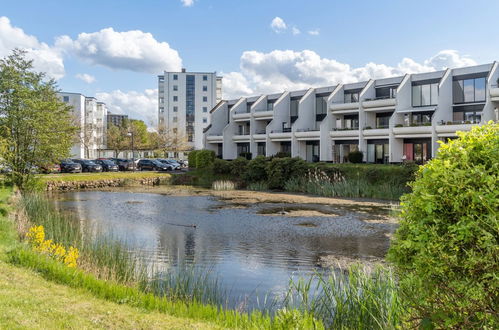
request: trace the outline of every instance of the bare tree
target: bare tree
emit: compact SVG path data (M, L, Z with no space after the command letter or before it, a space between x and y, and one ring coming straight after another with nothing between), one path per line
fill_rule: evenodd
M161 150L164 154L166 158L168 152L172 152L176 153L186 151L190 151L191 147L188 142L186 134L176 128L161 128L157 134L156 148Z

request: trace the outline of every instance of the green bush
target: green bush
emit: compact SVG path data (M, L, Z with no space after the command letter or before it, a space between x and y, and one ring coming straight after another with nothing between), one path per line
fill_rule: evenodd
M192 168L196 168L197 162L197 153L200 151L198 150L191 150L188 155L188 159L189 167Z
M252 183L262 181L266 181L267 177L266 166L269 161L266 157L262 156L257 156L256 158L248 162L247 170L243 176L244 180L248 183Z
M275 158L271 159L271 161L267 163L266 170L267 175L268 179L268 184L270 189L283 189L285 184L290 178L297 177L301 177L306 175L308 167L307 163L302 159L298 157L293 158Z
M246 158L240 157L238 157L238 158L230 162L231 166L231 175L232 175L236 178L242 178L245 173L246 173L248 164L249 162Z
M412 186L413 192L402 198L401 222L389 252L389 258L395 265L400 277L400 284L411 307L410 319L419 319L424 328L458 328L463 329L480 328L499 329L498 307L499 297L499 226L499 124L490 123L480 127L475 127L468 133L458 132L459 139L442 144L437 157L421 167Z
M273 154L273 158L289 158L291 157L291 153L289 152L285 152L279 151L281 152L277 152L274 156Z
M216 157L215 152L211 150L207 150L205 149L203 150L198 150L196 154L196 168L205 168L210 167L213 163Z
M238 157L242 157L248 159L246 160L251 160L252 158L252 153L250 152L244 152L240 153Z
M360 151L353 151L348 154L348 161L351 163L362 163L363 157L363 153Z
M217 158L214 161L213 166L213 170L214 174L221 175L229 175L231 172L231 164L229 161Z

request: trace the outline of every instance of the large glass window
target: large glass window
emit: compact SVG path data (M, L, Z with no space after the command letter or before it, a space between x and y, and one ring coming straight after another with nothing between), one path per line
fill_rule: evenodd
M375 92L376 98L381 99L391 98L395 98L396 96L397 86L386 86L382 87L377 87L375 88Z
M316 114L327 114L327 110L326 97L320 96L318 97L316 97Z
M345 115L344 118L344 128L347 129L358 129L359 127L359 122L358 115Z
M299 99L292 99L290 103L290 112L291 122L294 122L298 117L298 111Z
M195 75L187 75L186 78L186 123L188 139L189 142L192 142L194 138L194 130L189 128L194 125L195 117Z
M390 113L383 113L379 114L376 114L376 128L388 128L389 126L389 121L392 114Z
M344 96L344 103L352 103L359 102L359 91L345 91Z
M436 105L438 104L438 83L433 83L419 84L415 83L412 87L412 103L413 107L425 106Z
M454 103L463 103L484 102L486 98L486 77L476 77L478 78L462 79L458 79L453 81L453 99Z

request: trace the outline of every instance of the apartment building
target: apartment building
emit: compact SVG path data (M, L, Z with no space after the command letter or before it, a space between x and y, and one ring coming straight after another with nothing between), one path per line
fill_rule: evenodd
M80 129L79 133L75 140L75 143L71 149L71 157L78 158L95 158L99 157L99 151L105 149L106 141L107 115L107 108L105 103L99 102L93 97L87 97L79 93L60 92L58 95L62 101L72 106L75 122Z
M340 163L346 162L349 152L360 150L363 154L363 161L369 163L398 163L410 161L422 163L435 156L439 146L438 141L455 138L457 131L469 131L473 125L479 125L490 120L499 121L499 63L490 64L417 74L407 74L403 76L318 88L222 101L210 111L211 124L205 131L205 148L215 151L220 158L233 159L249 151L254 158L258 155L272 156L278 152L288 152L294 157L300 157L310 162L321 161Z
M124 121L127 121L128 119L128 115L119 114L115 114L108 111L107 114L107 128L108 128L112 125L119 127L123 126Z
M215 72L188 72L184 69L180 72L165 72L158 76L158 128L165 128L181 137L186 139L191 148L196 149L202 149L204 144L203 130L210 124L209 110L221 101L222 93L222 77L218 77Z

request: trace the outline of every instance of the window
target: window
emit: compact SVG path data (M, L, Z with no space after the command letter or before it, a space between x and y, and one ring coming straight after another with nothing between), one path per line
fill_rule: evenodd
M344 103L352 103L359 102L359 92L361 91L345 91L344 96Z
M173 85L173 91L178 91L178 85Z
M486 84L486 77L474 77L467 79L455 79L453 82L453 100L455 104L462 103L484 102L486 98L486 92L485 94Z
M188 134L188 142L193 142L193 134Z
M272 102L268 102L267 105L267 111L273 111L274 103Z
M290 112L291 122L293 122L298 118L298 114L299 98L297 99L291 99L290 104Z
M173 75L173 80L178 80L178 75L176 74Z
M389 121L392 114L393 113L383 113L379 114L376 114L376 128L388 128L389 126Z
M316 95L316 115L327 114L327 108L326 97L321 96L317 97Z
M209 99L205 96L203 96L203 102L207 102L208 100Z
M173 108L173 112L178 112L178 106L174 106Z
M69 96L63 96L63 102L64 102L68 103L69 101Z
M468 106L462 106L454 107L453 112L453 120L455 123L468 124L476 124L480 123L481 119L481 115L483 110L483 105L470 105Z
M207 123L207 118L203 118L203 123Z
M412 88L412 103L413 107L436 105L438 104L438 82L430 83L422 83L414 82Z
M351 129L358 129L359 127L359 120L358 115L345 115L344 118L344 126L338 128Z
M383 87L376 87L375 90L375 95L377 99L381 99L394 98L396 97L397 86L385 86Z
M160 107L159 109L160 113L163 113L164 111L164 107Z
M177 122L177 118L175 115L172 120L175 124Z
M204 106L202 109L203 109L203 113L207 113L207 110L208 108Z
M260 155L265 156L266 154L266 143L264 142L258 142L257 145L257 155Z
M176 102L178 101L178 96L173 96L173 101Z
M159 102L160 104L164 103L164 98L162 97L159 98Z
M164 76L160 76L158 77L159 81L160 82L164 82Z
M203 75L203 81L207 81L208 80L208 76L207 75Z
M207 86L204 85L203 88L203 92L207 92L208 89Z
M404 117L404 125L407 126L424 126L428 125L428 127L431 123L433 112L429 111L431 112L415 112L411 114L405 114Z

